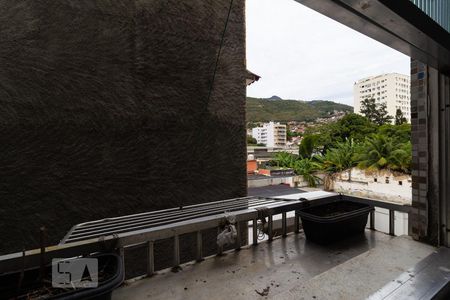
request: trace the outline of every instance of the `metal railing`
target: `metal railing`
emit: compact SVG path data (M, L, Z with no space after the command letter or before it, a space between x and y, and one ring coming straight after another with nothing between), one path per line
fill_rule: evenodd
M156 227L180 222L206 216L215 215L226 212L232 212L244 210L250 208L257 208L278 203L284 200L270 198L254 197L246 197L244 198L239 198L193 205L185 207L168 209L132 215L89 222L75 225L63 239L61 244L84 240L108 235L134 231L140 229Z
M297 211L303 208L337 201L342 199L346 200L366 203L378 207L389 209L389 233L394 236L394 212L398 211L407 213L411 211L411 206L401 205L357 197L329 193L329 196L306 199L304 198L298 200L251 197L241 198L189 206L182 209L172 209L79 224L72 229L60 245L45 247L45 261L49 262L53 258L67 258L87 255L98 252L103 252L107 249L117 251L125 261L125 249L145 246L147 254L146 260L147 270L147 275L151 276L155 271L154 246L157 241L167 239L173 239L173 267L180 266L180 236L185 234L194 233L196 237L196 253L195 258L199 261L203 259L202 231L217 228L222 225L227 212L232 212L236 219L237 229L238 234L235 248L239 249L242 245L241 236L241 226L251 223L254 246L258 243L258 221L261 217L261 207L264 207L264 217L267 221L267 233L269 243L274 237L274 215L281 215L281 234L284 238L288 233L288 212L295 212L293 232L300 232L300 222ZM25 256L21 253L17 253L0 256L0 273L12 272L39 266L42 255L40 249L25 251ZM375 229L375 220L374 213L370 213L370 228ZM219 253L223 250L219 249Z
M354 196L342 195L342 199L346 200L364 203L371 205L375 207L387 209L389 213L389 229L388 233L393 236L395 235L395 212L409 213L412 212L412 207L408 205L404 205L376 200L372 199L356 197ZM375 211L372 211L369 216L369 227L371 230L375 230Z

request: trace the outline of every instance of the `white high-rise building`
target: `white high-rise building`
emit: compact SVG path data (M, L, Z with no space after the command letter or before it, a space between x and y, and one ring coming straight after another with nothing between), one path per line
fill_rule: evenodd
M365 78L358 81L354 84L354 112L360 114L361 105L361 101L367 98L374 98L377 104L385 102L387 106L387 111L390 116L395 117L397 109L400 109L409 123L411 122L410 97L410 76L397 73L389 73Z
M252 136L256 139L258 144L264 144L268 147L282 147L286 146L287 133L286 126L279 123L271 122L265 124L261 127L257 127L252 129Z

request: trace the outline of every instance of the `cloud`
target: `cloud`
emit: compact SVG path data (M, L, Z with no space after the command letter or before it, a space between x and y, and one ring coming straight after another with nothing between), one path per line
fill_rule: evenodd
M262 77L260 81L248 87L247 94L253 97L269 97L273 95L277 95L285 99L300 99L304 100L325 99L353 105L353 83L362 78L383 73L395 72L409 74L410 62L409 57L353 30L298 3L293 0L247 0L247 68Z

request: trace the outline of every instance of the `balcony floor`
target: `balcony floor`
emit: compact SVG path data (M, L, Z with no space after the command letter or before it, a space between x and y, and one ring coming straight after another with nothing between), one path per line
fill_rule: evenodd
M227 299L256 299L261 298L294 299L364 299L374 293L434 251L433 247L413 241L408 237L393 237L379 232L367 230L364 237L351 238L328 247L321 246L307 241L302 233L290 235L286 238L279 238L270 243L264 242L255 247L244 248L240 251L232 252L220 257L211 257L200 263L190 263L182 266L182 270L177 273L167 270L158 272L155 276L129 283L113 292L113 299ZM265 288L268 292L265 298L256 292L263 293Z

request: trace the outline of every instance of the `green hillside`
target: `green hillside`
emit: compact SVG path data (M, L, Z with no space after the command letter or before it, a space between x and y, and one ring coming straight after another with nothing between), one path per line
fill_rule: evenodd
M269 99L263 99L247 97L246 107L247 117L247 121L251 122L268 121L313 121L318 118L329 116L331 112L338 111L353 112L353 107L346 105L328 101L317 100L311 101L283 100L278 100L273 98Z

